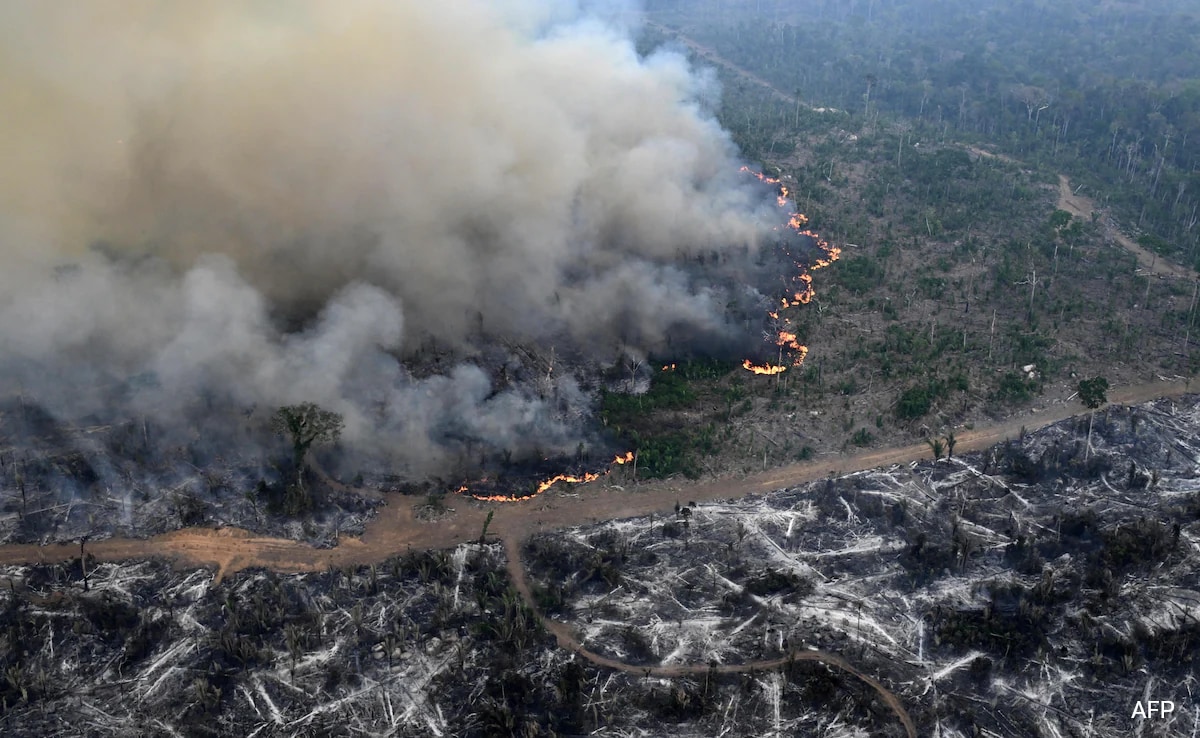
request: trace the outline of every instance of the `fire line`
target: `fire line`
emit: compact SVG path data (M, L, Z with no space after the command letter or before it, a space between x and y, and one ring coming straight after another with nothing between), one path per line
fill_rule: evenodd
M521 496L491 495L478 495L471 492L468 485L461 485L454 493L468 496L480 501L503 502L518 502L530 500L547 491L556 484L563 482L578 484L594 481L611 473L613 467L630 463L635 459L635 453L631 451L616 456L610 464L610 468L602 472L586 472L581 476L566 474L559 474L538 483L536 491L530 494Z
M778 308L767 312L775 328L773 341L779 350L779 363L758 365L748 358L741 364L745 370L761 376L777 376L792 367L801 367L810 349L799 342L797 334L791 331L791 321L785 316L781 318L783 310L809 304L815 296L812 272L826 267L840 258L841 248L831 245L817 234L806 228L809 219L800 212L790 212L786 226L798 234L810 238L824 256L808 265L792 259L798 271L792 280L797 286L790 296L781 297ZM478 495L471 492L468 485L462 485L456 490L457 494L469 496L481 501L504 502L519 502L533 499L560 483L580 484L594 481L608 474L617 466L634 461L634 452L628 452L617 456L610 464L610 468L602 472L587 472L582 475L558 474L537 484L535 492L522 496ZM779 179L768 177L760 172L753 172L747 167L742 167L740 171L749 173L764 183L778 187L777 205L781 208L788 208L791 192ZM661 366L663 372L674 371L677 365L673 363ZM790 364L784 363L784 353L789 355ZM785 246L780 245L786 256L791 257Z
M757 375L774 376L784 372L790 367L782 361L785 350L791 355L791 367L800 367L808 354L808 347L799 343L796 334L790 331L791 323L786 317L780 317L783 310L809 304L815 296L811 272L827 267L840 258L841 248L830 244L813 231L807 229L808 219L803 213L790 212L786 226L798 234L810 238L824 256L807 266L799 261L793 261L799 272L790 280L798 286L789 296L782 297L777 308L768 312L776 331L774 342L780 349L779 364L755 365L749 358L743 362L743 368ZM778 178L772 178L743 166L740 171L751 174L764 183L776 185L779 191L777 203L780 208L787 208L791 192ZM781 245L786 255L790 257L790 253Z

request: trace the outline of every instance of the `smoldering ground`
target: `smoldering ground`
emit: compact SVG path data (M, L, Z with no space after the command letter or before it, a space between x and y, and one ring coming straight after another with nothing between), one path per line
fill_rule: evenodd
M752 257L777 217L767 192L738 172L737 151L712 117L716 82L675 53L636 54L626 15L539 0L439 3L399 1L174 3L163 0L106 0L69 6L17 0L0 7L0 115L5 121L0 172L0 335L3 391L32 399L61 420L110 422L150 416L164 433L219 441L222 413L310 400L346 415L346 446L419 474L442 471L467 448L524 454L566 452L584 438L589 395L566 366L534 367L502 348L527 344L593 364L661 352L724 351L758 337L735 309L759 299L746 285ZM432 347L451 359L444 370L415 379L406 367L426 359ZM498 365L515 381L496 382Z

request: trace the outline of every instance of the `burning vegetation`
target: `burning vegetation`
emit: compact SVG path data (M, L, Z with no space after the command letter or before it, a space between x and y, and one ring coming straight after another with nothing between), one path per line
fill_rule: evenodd
M475 483L462 485L455 490L457 494L468 496L481 501L502 502L518 502L528 500L544 493L559 483L581 484L595 481L608 474L613 468L634 462L636 457L635 451L617 455L610 463L606 470L594 472L583 472L579 474L559 473L537 482L533 492L523 495L519 493L490 493L486 490L497 485L486 477Z
M419 3L298 3L280 17L239 5L154 7L143 3L98 3L77 14L35 3L6 13L0 39L37 37L42 44L13 43L0 80L0 105L14 149L28 152L0 182L0 394L38 408L69 433L141 424L145 467L170 467L172 480L189 476L183 461L151 456L182 447L195 468L234 457L251 459L230 492L240 496L292 474L302 488L301 464L284 462L266 420L276 408L312 404L343 419L338 444L320 460L334 478L391 476L408 485L432 481L447 491L464 478L472 496L522 498L558 484L593 480L616 464L598 461L638 447L594 426L596 401L611 384L604 372L629 358L673 368L699 356L741 360L755 348L745 316L774 300L755 289L756 258L775 250L798 269L784 310L812 300L811 271L837 256L792 213L785 240L812 239L823 256L805 267L773 236L789 192L766 198L760 185L739 173L739 154L710 111L711 83L676 52L640 56L624 27L535 1L525 12L476 0L470 13ZM146 475L92 454L90 488L127 501ZM806 349L785 319L773 333L779 367L802 363ZM638 369L627 389L643 390L654 371ZM34 452L18 437L6 448L21 459ZM97 88L130 89L130 95L94 96ZM452 61L442 52L448 43L464 48ZM465 181L470 181L472 206L462 207Z
M757 375L774 376L785 372L789 366L798 367L802 365L809 351L808 347L799 343L797 335L791 331L791 324L784 311L810 304L815 296L811 272L828 266L840 258L841 248L831 245L817 234L807 229L808 219L803 213L790 212L786 226L790 231L807 238L822 255L808 264L794 257L784 241L776 245L798 271L789 281L797 287L779 299L778 308L767 313L774 328L773 342L778 348L777 363L757 365L750 359L743 360L743 368ZM759 181L778 187L777 206L786 210L791 204L790 189L778 179L769 177L760 172L753 172L747 167L742 167L741 171L752 173Z
M742 368L756 375L773 376L781 374L789 368L802 366L809 352L809 347L801 343L785 311L808 305L815 296L811 272L828 266L840 257L841 250L805 228L808 219L801 213L791 211L786 227L790 234L802 237L822 255L808 263L793 255L791 239L777 239L775 246L783 262L800 271L789 279L797 288L781 299L780 307L767 312L771 328L767 336L777 349L776 363L757 364L751 359L743 359ZM538 482L530 493L514 490L495 492L496 487L504 488L504 482L487 478L461 485L455 491L482 501L509 502L529 500L545 492L558 483L577 484L592 482L606 475L613 467L630 462L636 463L636 450L616 457L606 469L556 473ZM790 204L788 188L777 179L753 172L758 181L778 187L777 206L786 210ZM673 362L661 365L661 373L675 372L680 364ZM749 172L748 167L742 167L741 172Z

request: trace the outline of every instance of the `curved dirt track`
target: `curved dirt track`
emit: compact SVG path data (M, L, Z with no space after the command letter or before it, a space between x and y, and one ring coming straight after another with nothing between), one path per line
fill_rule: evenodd
M846 660L837 654L816 650L794 650L785 655L770 659L734 664L703 665L699 664L679 664L642 666L631 664L607 657L585 648L567 624L550 619L538 611L524 568L520 562L520 540L506 537L503 541L507 556L508 570L515 587L546 629L555 636L558 646L597 666L630 674L670 678L707 674L730 674L774 670L798 661L815 661L834 667L855 677L873 689L893 712L904 727L909 738L917 738L915 724L898 697L877 680L859 671Z
M1143 247L1118 230L1106 217L1104 221L1107 232L1116 242L1135 256L1140 270L1161 277L1185 279L1196 279L1196 273L1187 268L1164 259ZM1071 188L1069 180L1065 175L1059 174L1059 194L1057 207L1076 216L1090 220L1094 211L1094 204L1091 199L1076 194Z
M703 60L725 67L733 74L792 104L797 103L797 98L761 77L729 60L713 49L691 38L679 29L657 23L647 18L644 22L648 26L681 43ZM1103 223L1110 237L1137 258L1139 269L1147 273L1164 278L1197 279L1197 272L1164 259L1143 247L1120 231L1106 216ZM1057 207L1086 220L1091 218L1095 209L1094 203L1091 199L1073 192L1067 175L1059 174L1059 191ZM1009 156L967 144L963 148L977 155L1016 164L1021 162ZM807 105L810 110L825 110Z

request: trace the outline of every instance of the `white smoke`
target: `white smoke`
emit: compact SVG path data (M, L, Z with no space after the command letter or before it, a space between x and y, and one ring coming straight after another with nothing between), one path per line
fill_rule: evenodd
M0 157L0 335L3 390L30 393L62 416L145 414L181 418L201 395L237 407L313 401L346 414L348 442L429 470L476 443L517 452L569 449L577 439L585 393L561 371L546 384L498 386L486 372L468 364L416 381L403 366L431 342L463 356L500 343L556 345L594 359L665 350L681 335L723 341L742 329L725 316L730 292L678 266L699 255L752 251L774 212L739 172L735 149L709 112L717 92L713 81L670 52L639 58L630 36L637 17L626 4L519 0L433 3L410 0L178 3L171 0L95 0L81 5L14 0L0 7ZM130 389L130 376L154 380Z

